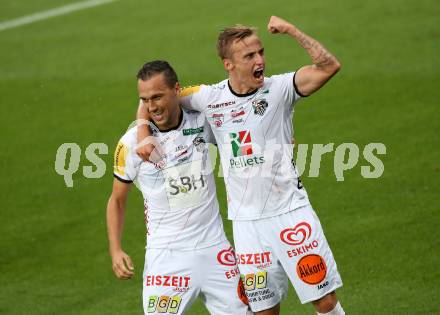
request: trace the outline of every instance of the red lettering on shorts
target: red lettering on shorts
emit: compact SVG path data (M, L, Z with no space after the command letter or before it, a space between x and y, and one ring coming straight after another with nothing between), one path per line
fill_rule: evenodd
M314 240L310 243L305 243L304 245L297 247L294 248L286 252L289 258L291 258L303 255L309 252L309 251L313 251L314 249L318 248L319 244L317 240Z
M147 275L145 278L145 285L148 286L160 286L167 287L184 288L188 288L190 280L190 276L164 275Z
M246 265L244 264L249 265L264 264L271 263L270 252L264 252L262 253L254 253L238 254L236 255L237 263L239 264Z

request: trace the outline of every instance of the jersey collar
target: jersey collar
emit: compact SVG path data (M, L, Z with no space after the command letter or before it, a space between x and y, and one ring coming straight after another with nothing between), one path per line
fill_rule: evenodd
M241 97L247 97L255 94L258 90L258 88L250 92L242 94L237 94L239 93L234 92L230 84L229 80L226 82L228 83L228 87L230 91L234 96Z
M183 109L181 108L180 114L179 116L179 120L178 124L174 127L164 130L160 130L155 124L155 126L160 133L166 133L171 131L180 129L182 125L184 113ZM154 124L153 121L152 123Z

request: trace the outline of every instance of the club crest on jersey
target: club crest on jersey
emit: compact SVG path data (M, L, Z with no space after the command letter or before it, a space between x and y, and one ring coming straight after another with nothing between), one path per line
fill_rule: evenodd
M203 137L197 136L193 141L193 143L195 147L198 152L203 152L204 149L206 144L205 139L204 141Z
M224 120L224 114L219 113L215 113L213 114L212 114L211 118L213 122L213 123L216 127L220 127L223 124Z
M263 116L268 106L266 99L257 99L259 100L255 100L252 102L252 106L254 110L254 114L258 115Z

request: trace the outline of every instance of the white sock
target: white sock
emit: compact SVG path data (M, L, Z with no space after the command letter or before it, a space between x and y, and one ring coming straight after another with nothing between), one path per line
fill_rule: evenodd
M345 315L345 313L341 305L338 301L334 309L329 312L325 313L321 313L317 312L318 315Z

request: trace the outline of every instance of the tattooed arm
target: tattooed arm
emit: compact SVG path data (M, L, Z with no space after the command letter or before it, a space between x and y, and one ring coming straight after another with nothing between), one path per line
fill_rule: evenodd
M298 70L295 76L295 84L298 92L305 96L309 95L321 88L331 77L337 73L341 66L337 59L329 52L316 40L305 34L293 25L278 17L272 16L269 22L268 27L269 32L274 34L278 33L287 34L296 39L301 46L306 49L313 63L313 65L304 66Z

